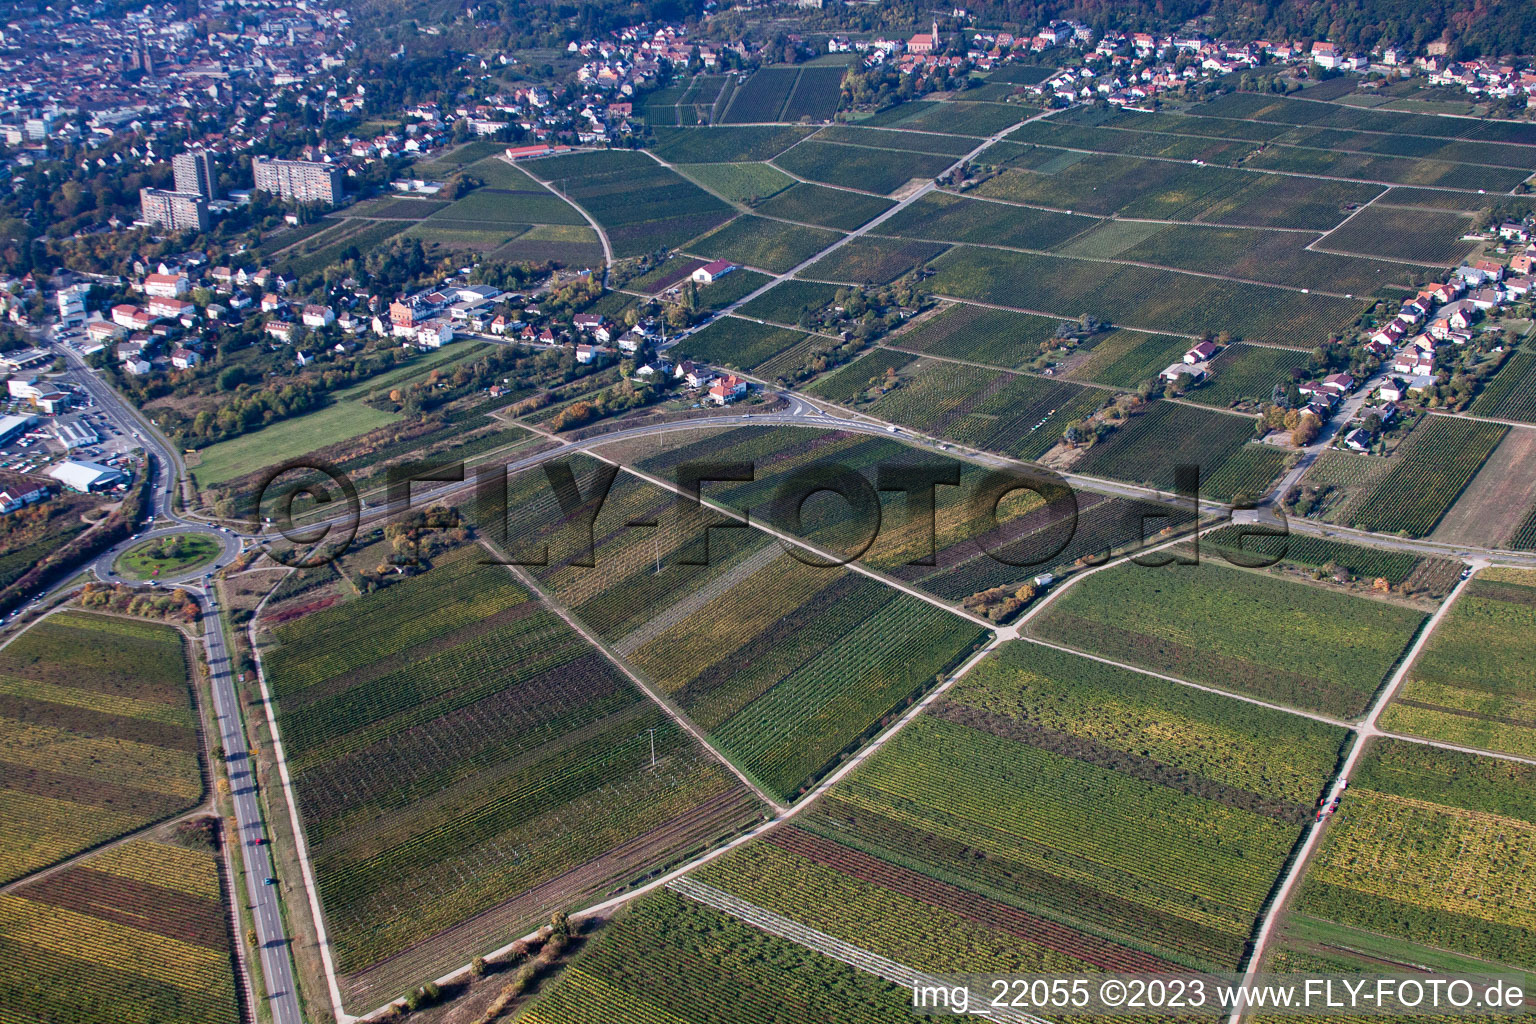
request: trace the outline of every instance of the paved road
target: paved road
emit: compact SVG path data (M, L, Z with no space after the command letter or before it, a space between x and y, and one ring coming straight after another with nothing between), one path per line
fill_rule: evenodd
M185 476L185 468L176 452L157 430L87 366L80 354L69 345L54 345L71 363L74 379L90 394L98 407L138 440L153 457L154 473L150 505L160 526L117 545L90 564L97 576L106 580L116 579L111 569L118 553L148 536L178 532L195 532L217 537L222 551L213 564L161 581L167 583L193 582L185 588L199 600L205 624L205 649L210 672L217 742L224 750L239 841L248 884L248 898L256 928L268 1002L275 1024L302 1024L285 926L281 912L279 887L263 884L273 873L268 846L254 844L266 835L250 753L241 720L231 664L214 595L202 588L200 577L228 564L241 552L243 537L176 514L173 489Z
M287 937L281 912L279 887L263 884L273 873L269 845L256 843L266 837L254 768L240 716L233 666L229 657L215 600L211 595L201 599L206 615L205 644L211 679L216 727L224 751L237 827L236 831L247 882L247 896L255 924L263 974L274 1024L302 1024Z

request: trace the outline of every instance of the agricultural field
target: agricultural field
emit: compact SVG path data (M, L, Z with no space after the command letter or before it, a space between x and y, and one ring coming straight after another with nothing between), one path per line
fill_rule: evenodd
M834 231L744 215L688 244L687 250L714 259L726 259L741 265L760 268L775 273L784 273L837 241L841 236Z
M404 197L382 196L352 205L348 210L349 217L363 219L417 221L453 205L445 201Z
M680 165L678 170L708 190L715 192L729 201L752 206L794 185L796 181L768 163L704 163Z
M737 88L722 119L723 123L742 124L799 120L822 121L829 120L838 107L843 69L839 67L793 67L773 66L760 69Z
M1334 252L1350 253L1404 261L1438 267L1450 266L1462 261L1478 244L1461 240L1461 236L1478 226L1473 217L1452 211L1434 211L1416 208L1373 205L1359 211L1346 223L1330 232L1316 243L1316 248Z
M1460 745L1536 758L1536 680L1529 669L1536 652L1536 572L1512 569L1484 569L1463 589L1411 670L1406 685L1382 716L1383 728Z
M1156 401L1129 420L1108 437L1093 444L1072 467L1077 472L1151 486L1169 492L1175 488L1175 468L1184 464L1198 467L1202 481L1216 476L1228 461L1242 452L1253 433L1253 421L1247 417L1209 411L1174 402Z
M793 799L890 714L930 686L945 669L956 665L983 636L975 624L857 573L807 565L770 547L771 557L750 559L733 575L729 588L699 605L699 599L660 612L664 620L620 641L620 648L725 751L732 761L782 800Z
M939 295L987 302L1074 319L1084 315L1139 330L1196 334L1225 331L1237 338L1305 348L1314 345L1318 338L1341 333L1364 310L1365 302L1196 276L1136 265L1089 263L1080 260L959 245L935 261L936 272L924 285Z
M1511 428L1499 424L1442 416L1425 416L1389 458L1389 468L1375 480L1368 493L1352 503L1348 518L1352 526L1373 531L1426 536L1436 527Z
M1412 553L1365 547L1303 534L1291 534L1266 536L1234 526L1219 529L1203 535L1199 542L1202 548L1230 555L1237 560L1246 556L1263 560L1280 559L1282 563L1320 570L1329 566L1339 567L1356 577L1385 579L1394 586L1407 582L1424 560Z
M895 191L913 179L931 179L946 170L954 161L948 157L912 152L873 149L812 140L807 140L775 158L775 164L795 176L831 185L884 195Z
M803 315L818 312L834 301L839 290L837 286L807 281L787 280L781 282L773 288L742 306L739 311L742 316L759 318L782 323L798 323Z
M897 369L896 385L860 411L966 445L1028 460L1038 459L1058 443L1066 426L1095 412L1110 396L1099 389L969 365L923 359Z
M553 185L558 192L578 204L603 225L616 257L635 256L678 245L724 222L733 214L730 206L642 153L627 151L604 151L551 157L528 162L524 169Z
M747 163L765 161L777 155L812 133L813 129L788 126L747 126L682 129L656 128L655 154L668 162L680 164L716 163Z
M600 264L603 259L603 251L597 234L590 227L569 225L535 225L490 252L492 259L537 263L552 261L568 267L591 267Z
M612 888L738 828L754 811L749 794L597 651L520 586L503 566L482 564L485 552L471 545L439 555L428 572L343 605L316 610L271 628L261 654L270 684L347 1003L359 1011L548 917L550 911ZM657 761L649 760L653 728Z
M878 395L874 389L900 369L912 363L914 357L908 353L879 348L867 353L850 363L822 376L805 389L810 393L832 401L851 405L864 398L874 399Z
M197 806L204 798L201 740L182 634L170 625L71 611L50 614L0 650L0 883L10 882L76 854Z
M317 449L353 439L375 429L399 421L397 413L377 409L361 401L338 400L313 412L275 422L260 429L213 445L200 451L198 462L190 472L201 489L213 487Z
M825 127L814 135L815 140L862 146L871 148L934 154L958 159L976 147L976 141L971 138L941 135L928 132L911 132L898 130L839 124Z
M894 205L891 201L883 198L804 182L799 182L758 205L754 211L765 216L847 231L856 229Z
M1040 344L1054 338L1060 320L962 303L950 303L934 315L921 319L909 329L885 339L886 345L918 353L985 363L1008 369L1022 369L1040 354Z
M884 285L932 260L944 251L946 246L940 243L877 238L866 235L855 238L819 260L803 271L805 276L816 280L870 286Z
M167 1020L197 1024L239 1024L246 1019L235 978L231 929L218 859L211 849L185 847L158 840L137 839L108 849L57 872L0 895L0 1002L7 1020L158 1024Z
M1045 251L1093 227L1098 222L1091 218L957 196L936 190L923 197L880 226L879 232L905 237L954 242L969 242Z
M1339 717L1359 715L1396 664L1426 616L1422 612L1384 601L1369 599L1221 565L1208 558L1196 565L1172 564L1156 568L1128 564L1086 577L1030 623L1035 636L1181 678Z
M841 95L841 82L846 69L838 66L807 66L801 68L796 82L780 114L780 119L786 121L829 121L839 106Z
M1120 330L1090 338L1084 345L1089 346L1085 354L1069 362L1065 375L1072 380L1091 381L1126 390L1134 390L1146 381L1154 379L1171 363L1179 361L1190 346L1189 339L1170 336Z
M729 316L717 320L686 338L677 348L677 355L747 371L802 342L808 336L803 332L757 323L735 316Z
M664 888L626 909L579 960L561 974L520 1019L525 1024L611 1024L616 1021L710 1024L721 1020L775 1022L785 1024L905 1024L911 1019L911 992Z
M1476 137L1483 141L1530 145L1536 144L1536 127L1518 122L1456 119L1420 114L1367 111L1303 98L1270 96L1248 93L1231 93L1204 104L1198 111L1205 116L1293 125L1314 125L1361 131L1420 135L1448 140Z
M1476 397L1467 411L1471 414L1488 418L1516 420L1536 424L1536 352L1516 351L1506 362Z
M1220 464L1216 471L1201 479L1201 494L1207 498L1236 504L1256 502L1266 494L1286 467L1289 455L1281 449L1256 443L1244 445Z
M698 870L697 880L870 952L924 972L1163 971L1185 968L1232 968L1344 741L1343 730L1236 702L1022 642L995 653L796 821Z
M478 189L426 218L422 225L429 229L439 226L452 229L467 229L536 224L585 225L585 220L578 211L563 199L525 178L526 186L518 190L485 188Z
M1536 968L1536 923L1527 900L1510 897L1527 887L1536 858L1536 804L1531 799L1536 772L1531 766L1387 739L1373 740L1309 867L1295 905L1296 911L1314 918L1518 968Z
M973 136L979 140L997 133L1023 120L1035 112L1030 109L987 102L970 102L958 101L936 102L919 101L905 103L858 122L861 126L878 127L893 127L907 130Z
M516 535L536 544L551 541L548 564L531 570L540 588L569 609L607 644L630 660L739 767L786 802L877 729L886 716L932 685L937 675L956 665L981 641L983 632L975 623L850 569L807 564L783 551L777 541L755 529L712 530L707 542L674 513L675 495L626 473L615 481L595 521L591 569L555 552L567 532L547 490L515 507ZM688 458L698 445L637 459L642 469L669 478L674 460ZM744 451L713 438L700 442L713 460L738 458ZM707 495L735 507L734 492L712 484ZM814 452L821 432L802 430L803 454ZM642 532L624 525L640 521L659 524ZM584 477L596 469L589 459L579 467ZM619 450L619 462L636 461Z
M1224 407L1242 403L1254 404L1269 401L1276 385L1289 386L1294 380L1293 371L1304 371L1309 364L1309 353L1236 343L1218 354L1211 364L1209 380L1191 389L1183 396L1189 401L1211 406Z
M1305 247L1315 239L1300 232L1171 224L1149 237L1114 254L1116 259L1200 272L1220 274L1258 282L1348 294L1368 295L1387 285L1409 287L1416 270L1390 262L1312 251Z

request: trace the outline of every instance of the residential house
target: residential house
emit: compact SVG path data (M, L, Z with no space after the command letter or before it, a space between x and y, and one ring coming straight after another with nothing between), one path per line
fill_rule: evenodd
M148 303L148 312L151 317L159 319L180 319L196 311L192 303L173 298L156 297L150 299Z
M335 315L331 307L323 305L309 304L304 306L301 316L301 321L305 327L313 329L320 329L331 325L335 320Z
M746 395L748 388L747 381L732 374L726 374L710 386L707 396L706 401L719 406L724 406Z
M130 330L146 330L151 324L154 318L145 310L139 307L127 304L121 304L113 307L111 313L113 323Z
M1209 361L1219 350L1219 346L1210 341L1203 341L1187 351L1183 357L1183 362L1187 364L1195 364Z
M179 347L172 350L170 354L171 363L174 368L182 370L189 369L201 362L201 357L197 352L186 348Z
M174 298L187 294L190 289L188 278L183 274L153 273L145 277L143 285L144 294L149 297Z
M419 348L428 349L437 349L450 342L454 339L454 329L450 320L445 318L435 318L425 322L418 327L415 334L415 340Z
M1389 404L1403 400L1406 396L1408 387L1407 383L1399 378L1389 376L1377 390L1376 394Z
M52 484L18 473L0 472L0 514L8 514L46 499L52 492Z
M1351 450L1358 452L1367 452L1373 440L1373 435L1363 427L1358 427L1348 432L1343 439L1343 445Z

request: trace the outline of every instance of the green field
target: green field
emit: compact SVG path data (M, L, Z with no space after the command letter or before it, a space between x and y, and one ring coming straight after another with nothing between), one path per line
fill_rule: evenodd
M1472 217L1460 213L1373 205L1360 211L1345 224L1331 231L1316 246L1325 250L1404 260L1438 266L1450 266L1462 260L1475 248L1477 243L1459 239L1478 225Z
M276 626L262 655L269 679L348 1006L361 1010L519 932L576 900L605 892L703 842L730 832L752 811L749 795L589 644L525 591L502 566L479 564L485 552L471 545L438 557L429 572L343 605L328 607ZM579 882L546 885L579 868ZM650 729L654 728L657 762L650 768Z
M657 155L670 162L684 164L724 162L729 163L747 163L768 160L810 134L815 129L787 126L728 126L704 128L655 128Z
M194 807L204 799L200 737L180 631L168 625L69 611L55 614L26 630L0 652L0 827L0 882L9 882L88 849Z
M0 896L0 1001L7 1019L17 1021L98 1021L116 1024L159 1024L167 1021L236 1024L246 1019L235 978L231 931L217 857L207 848L191 849L159 841L134 839Z
M1129 564L1084 578L1031 623L1031 631L1040 637L1178 677L1287 704L1346 717L1361 714L1426 617L1420 611L1223 566L1205 558L1198 566L1178 564L1152 568Z
M705 163L680 166L680 170L701 185L731 201L751 205L777 194L795 183L794 179L767 163Z
M144 579L175 576L212 562L220 553L222 546L216 538L202 533L183 533L149 539L123 552L114 565L115 571L130 578Z
M1528 570L1490 569L1482 571L1462 592L1436 630L1408 677L1407 684L1382 716L1383 728L1456 744L1531 757L1536 756L1536 679L1529 670L1536 648L1536 577Z
M1518 351L1513 354L1483 388L1468 410L1471 414L1490 418L1518 420L1522 422L1536 423L1536 352Z
M789 280L781 283L740 308L739 313L745 317L755 317L785 323L798 323L803 314L818 312L834 300L839 290L836 286L807 281Z
M200 487L208 488L336 443L350 439L399 420L398 414L378 410L362 402L339 401L313 412L274 423L261 429L202 449L198 462L191 472Z
M956 196L943 192L931 192L879 226L880 233L907 237L956 242L970 242L1038 250L1049 249L1091 228L1097 223L1096 219Z

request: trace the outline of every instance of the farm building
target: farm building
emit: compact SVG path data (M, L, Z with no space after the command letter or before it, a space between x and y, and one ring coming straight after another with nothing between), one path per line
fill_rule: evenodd
M691 273L691 279L700 284L709 284L736 269L735 265L725 260L717 260L695 270Z

